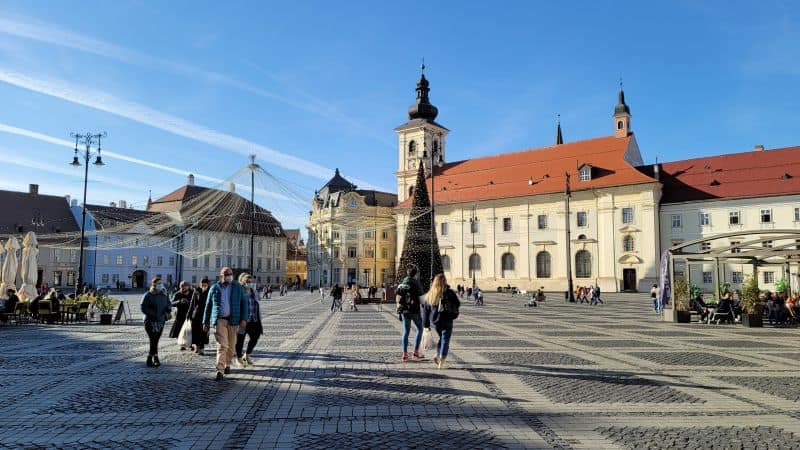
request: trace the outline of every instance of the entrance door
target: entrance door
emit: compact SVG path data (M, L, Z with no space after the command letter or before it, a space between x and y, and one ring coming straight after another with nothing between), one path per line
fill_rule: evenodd
M636 269L623 269L623 291L637 291Z
M347 271L347 284L348 286L356 283L358 279L357 269L353 268L349 268Z
M145 272L141 270L133 271L132 278L132 287L135 289L139 289L144 287L145 279Z

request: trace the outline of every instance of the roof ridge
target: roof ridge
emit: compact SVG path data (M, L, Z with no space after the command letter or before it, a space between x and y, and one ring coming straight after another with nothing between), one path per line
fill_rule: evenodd
M667 161L662 163L662 165L682 163L685 162L718 158L735 157L746 155L754 155L767 154L777 152L795 150L800 150L800 146L793 146L789 147L785 147L770 149L765 149L760 151L754 150L746 150L738 152L696 157L674 161Z

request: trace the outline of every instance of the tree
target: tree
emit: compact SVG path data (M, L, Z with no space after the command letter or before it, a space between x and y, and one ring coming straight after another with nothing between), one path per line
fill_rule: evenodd
M431 206L425 181L424 164L420 161L416 182L413 192L412 204L406 231L399 267L400 278L404 276L407 266L414 264L418 270L420 284L425 292L429 290L433 275L443 272L437 237L432 231L434 226L431 222L430 210ZM433 246L433 270L431 274L431 246Z

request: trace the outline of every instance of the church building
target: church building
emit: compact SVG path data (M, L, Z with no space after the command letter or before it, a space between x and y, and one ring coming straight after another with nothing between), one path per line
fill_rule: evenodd
M418 165L424 165L428 178L426 184L435 205L435 225L445 274L452 286L459 284L470 286L474 281L485 291L509 285L528 290L540 288L563 291L569 269L572 273L575 286L599 285L605 293L631 290L646 291L658 278L660 181L636 167L644 165L631 125L631 113L621 86L608 135L575 142L564 142L559 123L554 145L458 161L449 161L446 140L449 130L437 121L438 110L429 100L430 85L424 74L424 68L416 88L416 102L408 109L408 121L395 129L398 135L397 208L397 247L402 249Z

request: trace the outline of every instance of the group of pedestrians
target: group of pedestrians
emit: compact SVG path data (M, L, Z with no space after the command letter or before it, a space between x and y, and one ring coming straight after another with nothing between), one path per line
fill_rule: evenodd
M574 293L576 302L583 303L587 303L591 305L595 305L604 304L600 294L601 293L599 285L591 286L580 286L576 287Z
M413 265L407 268L406 275L397 288L396 299L398 319L403 323L403 331L401 341L402 361L409 361L408 342L412 322L416 329L413 351L411 357L416 360L421 360L425 358L421 349L423 333L432 333L431 329L435 330L439 337L436 347L437 353L433 360L434 364L440 369L444 367L448 352L453 329L453 322L458 317L460 305L459 296L448 286L444 274L437 274L434 278L424 301L422 299L423 294L421 285L416 278L417 270Z
M212 328L217 344L216 367L216 380L221 380L231 372L231 365L235 354L240 367L254 364L251 356L263 331L257 290L251 274L243 273L235 281L232 268L224 267L220 272L219 280L211 284L207 278L202 279L199 288L195 289L186 281L180 282L180 287L170 302L165 285L160 277L153 278L150 287L141 299L141 309L144 316L144 326L149 339L149 349L146 365L151 368L160 366L158 355L158 345L166 322L171 319L172 307L176 308L176 317L169 334L170 338L178 338L187 319L191 321L191 347L196 354L203 355L205 346L209 341L208 335ZM179 349L187 350L185 343ZM249 337L245 350L244 342Z

